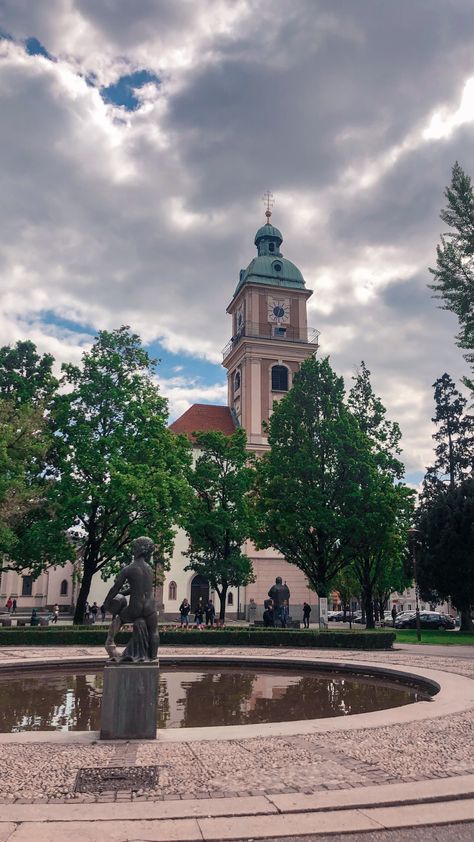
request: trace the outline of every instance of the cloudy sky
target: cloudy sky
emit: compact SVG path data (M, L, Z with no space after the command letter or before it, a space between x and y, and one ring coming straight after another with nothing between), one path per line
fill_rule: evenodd
M454 341L457 325L453 315L437 309L426 286L442 226L439 213L455 159L474 176L474 9L472 0L109 0L0 0L0 231L1 345L27 336L61 360L78 360L97 329L130 324L161 359L160 380L174 417L194 402L225 403L225 376L219 353L231 334L226 311L241 269L254 257L253 234L264 220L261 196L268 187L275 195L274 222L284 234L283 253L299 266L313 292L308 322L321 331L321 348L349 384L356 365L364 358L391 416L402 424L407 478L416 483L431 458L432 382L446 370L457 380L466 370Z

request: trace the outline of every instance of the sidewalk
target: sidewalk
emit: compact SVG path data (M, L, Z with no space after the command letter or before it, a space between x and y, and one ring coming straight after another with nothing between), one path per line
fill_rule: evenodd
M73 836L85 842L127 842L131 839L161 842L184 842L251 839L280 838L309 834L346 833L474 821L474 774L458 778L377 786L308 795L300 794L172 801L79 805L67 804L16 804L3 806L0 821L0 842L60 842ZM87 810L87 820L82 819Z

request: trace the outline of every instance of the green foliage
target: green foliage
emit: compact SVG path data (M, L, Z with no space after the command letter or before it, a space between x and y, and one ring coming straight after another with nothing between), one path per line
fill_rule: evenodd
M434 283L429 286L435 293L434 297L442 301L442 308L450 310L457 316L461 330L457 337L457 344L466 351L465 357L472 364L474 360L474 199L470 176L466 175L457 161L453 166L451 184L444 190L447 204L440 214L442 220L452 229L441 237L441 243L437 248L437 259L436 268L430 270L434 277Z
M251 533L251 509L249 503L249 492L253 484L254 471L251 465L254 457L246 451L246 434L240 429L230 436L214 431L196 434L196 443L201 452L190 476L190 483L195 492L181 520L190 540L190 549L183 554L190 560L185 569L191 569L207 578L220 599L220 619L225 619L226 595L229 587L242 586L254 581L252 562L242 550L242 546Z
M471 607L474 603L474 479L468 479L456 487L448 489L433 499L430 504L421 510L418 523L421 534L421 543L418 562L418 578L422 593L434 589L441 598L450 597L452 602L461 613L461 630L472 631Z
M58 382L52 375L53 356L48 354L39 357L35 345L30 341L18 341L14 347L4 346L0 348L0 397L21 405L45 406L57 389Z
M256 647L274 646L304 648L349 649L374 650L391 649L396 634L389 631L379 631L373 632L327 631L323 632L269 629L229 629L205 631L160 630L160 645L211 646L226 646L230 645ZM78 629L74 628L54 629L45 626L44 628L0 629L0 646L38 646L59 645L84 646L103 645L105 640L105 631L98 629ZM126 644L130 637L130 632L120 632L116 637L117 642L121 645Z
M51 482L50 472L52 435L46 410L58 383L51 373L53 358L49 355L39 356L32 342L18 342L15 347L5 346L0 349L0 553L2 557L2 569L30 569L33 574L47 563L62 563L67 558L67 542L64 533L56 531L54 510L48 499Z
M451 488L471 475L474 455L473 447L474 437L474 416L464 413L467 401L455 387L454 383L449 374L445 373L433 384L435 405L435 414L432 420L439 427L433 436L436 443L435 453L436 459L432 467L428 468L424 481L423 498L426 502L445 488L447 482Z
M83 355L82 366L63 365L62 392L56 396L53 408L55 435L56 479L51 494L64 529L77 526L78 545L82 564L82 577L74 622L81 622L93 575L100 570L104 577L114 572L129 555L131 540L142 534L148 534L156 543L161 559L172 550L176 517L188 489L185 472L189 464L189 447L184 437L176 437L167 428L167 401L160 396L153 378L155 363L143 348L137 335L123 327L112 332L101 331L91 349Z
M366 490L376 467L369 441L344 403L344 390L342 378L336 376L327 359L320 361L313 357L305 361L295 376L292 390L275 407L268 426L270 450L258 461L256 490L254 495L256 522L254 529L256 542L259 547L273 546L283 554L287 561L299 567L306 576L311 587L321 596L326 596L336 576L353 559L363 527L360 515L369 508L365 505Z
M368 471L365 492L360 498L357 545L353 560L353 567L359 583L365 609L368 629L374 627L374 601L384 603L391 591L405 588L412 581L412 575L407 576L406 560L408 531L413 513L414 493L401 483L394 484L403 475L404 469L399 459L401 434L399 425L386 419L386 411L380 399L374 395L370 380L370 372L362 362L349 396L348 403L360 427L368 438L375 463L372 470Z

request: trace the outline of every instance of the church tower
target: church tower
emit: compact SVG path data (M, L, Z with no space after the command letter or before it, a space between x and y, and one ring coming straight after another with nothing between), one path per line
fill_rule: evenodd
M258 229L254 239L258 254L245 270L241 270L239 282L227 311L232 316L232 337L223 352L223 365L227 369L228 383L228 405L236 421L246 430L249 449L259 453L269 448L262 424L270 418L274 401L280 399L291 387L293 377L303 361L317 350L318 332L307 325L307 301L313 292L305 287L305 280L298 268L282 254L280 249L283 239L281 232L271 224L270 194L267 194L266 223Z

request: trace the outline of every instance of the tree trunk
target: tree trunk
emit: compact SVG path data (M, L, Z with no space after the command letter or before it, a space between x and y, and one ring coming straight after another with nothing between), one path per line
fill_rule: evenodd
M226 600L228 587L227 583L223 583L221 589L218 593L220 601L220 611L219 618L222 624L225 620Z
M468 606L460 609L460 614L461 620L460 631L465 631L470 632L474 631L474 626L471 614L471 608L472 607Z
M84 621L84 615L85 605L89 594L93 576L96 571L96 560L91 560L84 563L84 570L75 610L73 621L73 625L81 625Z

